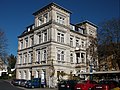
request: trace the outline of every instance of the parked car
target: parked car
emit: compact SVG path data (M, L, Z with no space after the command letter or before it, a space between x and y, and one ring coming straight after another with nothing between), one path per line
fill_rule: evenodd
M118 82L113 80L103 80L99 82L98 85L95 86L91 89L94 90L110 90L114 88L118 87Z
M10 82L14 85L17 86L21 85L20 84L21 79L14 79Z
M58 90L74 90L74 87L77 82L76 80L62 80L64 81L60 81L58 84Z
M88 80L84 80L79 82L75 85L75 86L74 90L92 90L92 89L96 84L97 86L97 82L96 81Z
M26 88L37 88L41 87L41 79L39 78L35 78L31 80L28 80L25 85Z
M25 86L27 82L27 80L23 79L21 80L20 81L20 86L25 87Z

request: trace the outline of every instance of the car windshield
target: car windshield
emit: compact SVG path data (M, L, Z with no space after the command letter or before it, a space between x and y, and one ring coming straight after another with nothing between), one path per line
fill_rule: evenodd
M32 81L30 80L26 81L29 83Z
M99 84L108 84L110 82L106 81L100 81Z
M62 84L66 83L66 81L60 81L61 85Z
M77 82L80 83L84 84L88 81L81 81Z

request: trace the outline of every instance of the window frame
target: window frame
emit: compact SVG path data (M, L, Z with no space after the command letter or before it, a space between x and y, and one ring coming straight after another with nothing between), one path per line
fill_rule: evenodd
M57 34L57 42L62 43L66 42L65 41L65 33L58 31Z
M62 62L65 61L65 50L57 49L57 60L58 62Z

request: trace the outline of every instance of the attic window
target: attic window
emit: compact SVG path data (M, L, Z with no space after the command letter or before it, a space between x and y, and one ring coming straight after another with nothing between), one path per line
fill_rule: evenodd
M29 32L31 30L29 26L28 31Z

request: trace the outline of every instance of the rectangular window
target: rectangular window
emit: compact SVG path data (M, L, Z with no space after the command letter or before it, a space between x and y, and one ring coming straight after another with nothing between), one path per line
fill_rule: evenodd
M33 61L33 53L31 53L31 59L30 63L34 62Z
M76 47L79 47L79 41L80 40L76 39Z
M28 55L29 57L29 62L27 62L31 64L33 60L33 55L31 51Z
M65 24L65 17L61 15L58 14L57 17L57 22L61 24Z
M81 62L84 63L85 63L85 53L81 53L81 60L82 58Z
M32 35L30 38L30 46L33 46L34 44L34 40Z
M44 49L42 51L42 59L41 63L46 63L47 59L47 51L48 50Z
M42 16L41 15L38 19L38 25L39 27L42 23L43 24L44 21Z
M61 51L61 61L64 61L64 51Z
M61 34L61 43L64 43L64 34Z
M76 53L76 63L79 64L80 62L80 53Z
M37 36L39 36L39 45L42 41L41 33Z
M46 29L43 33L44 42L48 41L47 40L47 31Z
M70 46L73 46L73 39L74 38L70 37Z
M23 48L23 41L24 40L20 41L20 46L22 50Z
M85 46L84 41L81 41L81 47L84 48Z
M44 51L44 58L45 62L47 58L47 53L45 49Z
M58 50L57 53L57 60L60 61L64 61L64 51L62 50Z
M25 46L27 49L28 45L28 38L25 38Z
M64 34L59 32L57 34L57 41L63 43L64 43Z
M19 56L19 60L18 64L22 64L22 55Z
M44 42L48 41L48 37L47 30L44 30L42 31L37 34L38 38L38 42L39 44Z
M27 62L27 54L24 54L24 57L23 64L26 64Z
M60 50L58 50L57 53L57 60L60 61Z
M47 41L47 31L45 31L43 35L44 35L44 41Z
M48 22L48 13L47 13L43 15L44 19L44 23Z
M60 42L60 33L57 33L57 41Z
M36 62L40 63L40 50L37 50L37 56L36 54L37 59Z
M73 60L73 53L71 53L70 56L70 61L72 64Z
M46 14L42 14L42 15L38 17L38 26L42 25L43 24L48 22L49 20L49 18L48 13L44 13Z

